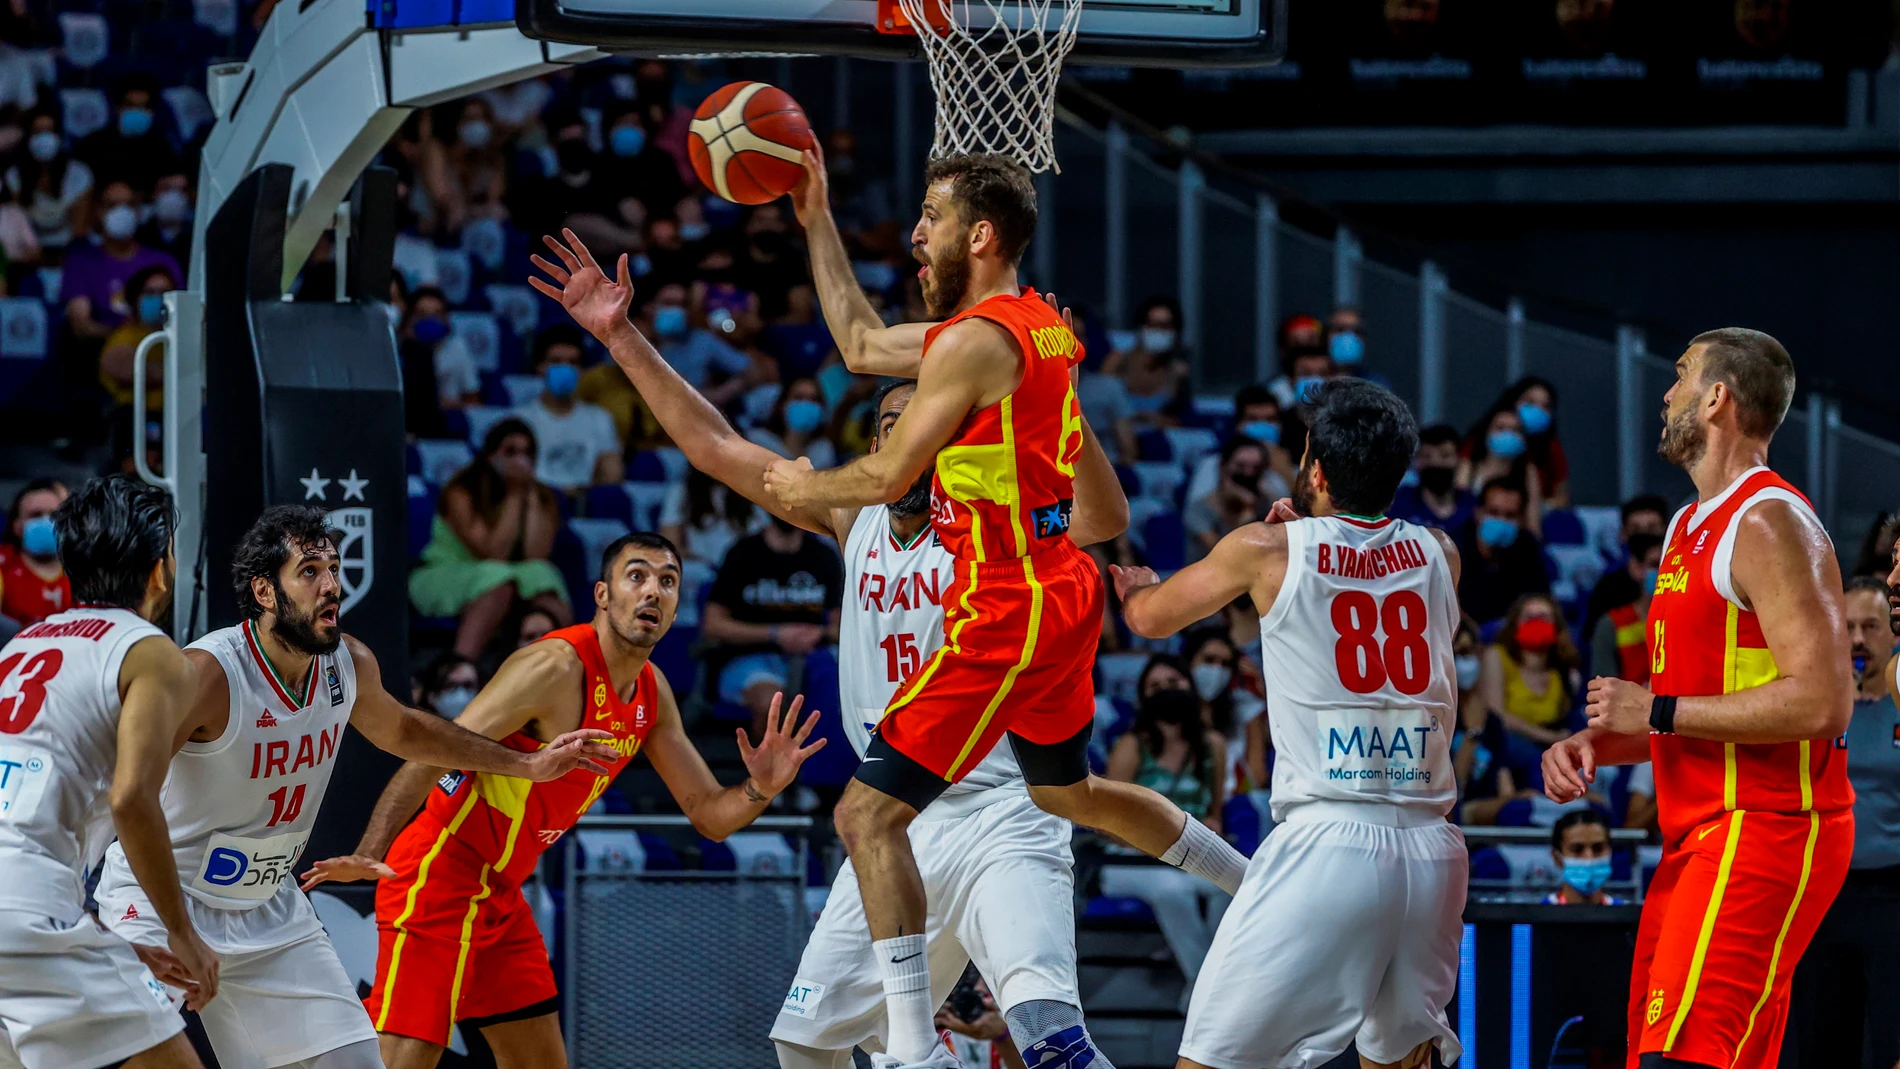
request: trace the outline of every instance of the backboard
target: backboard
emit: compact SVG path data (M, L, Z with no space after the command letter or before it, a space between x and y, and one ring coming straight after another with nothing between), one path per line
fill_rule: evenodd
M532 38L654 55L733 54L840 55L890 59L921 59L916 37L879 31L877 0L516 0L516 21L522 32ZM1084 0L1078 38L1067 62L1098 65L1237 68L1272 64L1285 54L1286 0ZM970 8L984 18L983 4L972 4Z

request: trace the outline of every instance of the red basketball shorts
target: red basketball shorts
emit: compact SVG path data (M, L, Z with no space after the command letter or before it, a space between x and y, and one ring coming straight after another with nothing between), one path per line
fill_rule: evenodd
M958 781L988 754L1005 731L1042 745L1063 742L1090 726L1094 713L1092 674L1102 622L1102 579L1094 561L1066 539L1027 558L979 563L957 561L957 578L943 595L945 644L894 696L878 732L896 750L949 781Z
M1854 835L1851 809L1824 813L1788 814L1737 810L1698 828L1667 848L1646 896L1636 944L1631 986L1628 1065L1634 1069L1643 1053L1659 1052L1681 1061L1738 1069L1774 1069L1779 1059L1794 969L1841 886L1851 859Z
M412 1037L446 1047L452 1023L504 1016L552 1000L558 991L541 934L520 888L502 881L461 842L425 824L410 826L391 847L388 863L401 875L378 885L376 904L379 944L375 985L364 1003L378 1032Z

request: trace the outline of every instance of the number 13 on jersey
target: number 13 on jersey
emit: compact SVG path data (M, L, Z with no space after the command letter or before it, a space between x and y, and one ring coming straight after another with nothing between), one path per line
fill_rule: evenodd
M1398 590L1381 599L1364 590L1349 590L1334 596L1330 609L1331 622L1339 637L1334 649L1339 680L1348 691L1361 694L1375 692L1389 682L1400 694L1421 695L1430 684L1431 661L1427 630L1427 609L1423 598L1414 590Z

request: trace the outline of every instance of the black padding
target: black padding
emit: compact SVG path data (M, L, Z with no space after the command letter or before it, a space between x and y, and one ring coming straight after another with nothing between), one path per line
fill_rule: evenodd
M1092 723L1068 739L1052 744L1035 743L1011 733L1009 740L1027 783L1033 786L1065 787L1085 780L1089 774L1087 751L1092 731Z
M882 734L875 734L854 776L859 781L920 811L944 793L950 785L948 781L892 746Z

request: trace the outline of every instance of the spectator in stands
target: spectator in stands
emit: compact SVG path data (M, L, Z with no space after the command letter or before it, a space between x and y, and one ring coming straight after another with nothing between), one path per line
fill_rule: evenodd
M1219 831L1223 781L1217 763L1226 749L1225 739L1204 725L1200 701L1189 686L1156 685L1147 691L1149 672L1144 670L1144 689L1133 727L1112 746L1105 773L1108 779L1139 784L1160 793L1191 816ZM1216 887L1177 869L1163 866L1107 864L1100 870L1102 894L1136 898L1147 903L1190 987L1198 975L1228 900ZM1180 674L1178 661L1171 667Z
M163 327L165 314L162 295L180 285L164 266L152 265L132 275L126 284L126 295L134 311L106 339L100 358L99 379L114 409L110 418L115 438L114 455L123 459L144 443L143 428L133 426L134 358L140 341ZM157 420L162 414L163 359L148 359L145 388L149 419Z
M677 216L656 211L648 215L644 246L648 271L641 279L649 286L690 279L693 256L690 246L683 233L682 223ZM637 268L639 262L636 257L633 267Z
M1525 516L1527 495L1521 483L1506 479L1495 479L1483 486L1475 512L1463 527L1452 533L1462 557L1458 596L1464 611L1483 625L1497 619L1524 594L1549 591L1549 580L1540 540L1529 528Z
M1139 459L1139 450L1133 418L1134 410L1123 380L1111 372L1108 358L1099 359L1087 358L1082 366L1077 387L1078 402L1085 418L1096 434L1110 460L1117 463L1133 463Z
M1610 879L1612 867L1610 825L1604 815L1594 808L1583 808L1564 813L1552 826L1551 839L1552 858L1562 871L1562 885L1543 900L1545 905L1625 905L1626 901L1603 892L1602 887Z
M561 520L554 491L536 480L536 439L530 426L518 418L503 418L487 431L479 455L444 486L421 564L410 572L410 601L422 616L460 618L453 647L460 656L477 661L517 600L525 600L564 625L572 620L561 572L548 560Z
M0 253L4 254L5 281L9 292L14 292L23 271L37 265L40 261L42 252L37 233L26 210L18 203L19 199L4 181L0 181Z
M137 236L140 243L170 255L182 266L189 265L192 237L192 220L195 213L195 204L190 176L181 170L159 176L156 180L151 202L151 216L140 229Z
M1268 458L1267 472L1262 476L1261 493L1269 502L1288 495L1297 470L1297 459L1282 440L1280 404L1264 386L1252 385L1242 388L1234 397L1233 433L1261 443ZM1221 478L1221 458L1216 452L1199 458L1184 495L1185 500L1193 501L1217 489Z
M1523 798L1527 804L1535 797L1528 766L1512 760L1524 756L1513 748L1503 722L1488 706L1480 687L1484 649L1478 629L1469 616L1462 617L1453 645L1459 695L1459 727L1453 739L1453 768L1460 790L1459 824L1496 825L1499 811L1507 804Z
M183 164L157 122L158 86L150 74L136 73L125 76L116 86L113 119L107 126L80 141L73 154L87 163L101 184L123 180L142 195L151 193L159 176L182 172Z
M534 339L532 368L544 380L541 396L520 406L512 414L530 426L540 447L535 478L556 490L578 495L590 486L618 483L623 479L623 444L617 435L613 419L603 408L576 399L584 352L581 331L567 322L545 328Z
M96 179L91 168L68 152L60 118L53 110L38 110L28 117L26 150L5 173L5 185L30 217L38 245L45 250L62 250L75 236L87 233L90 219L88 198Z
M1222 756L1222 795L1229 798L1240 788L1239 775L1248 770L1248 733L1265 709L1264 701L1241 686L1244 668L1238 650L1223 625L1215 624L1197 628L1182 637L1182 657L1187 665L1195 694L1203 703L1204 723L1226 741L1226 749ZM1258 785L1263 781L1249 777L1247 786Z
M1527 375L1508 389L1500 403L1508 406L1517 414L1526 444L1525 456L1537 473L1537 483L1547 507L1566 508L1571 504L1568 482L1569 464L1556 428L1558 399L1554 385L1540 377Z
M1591 671L1594 675L1610 676L1646 684L1651 673L1645 621L1646 614L1658 580L1663 550L1662 536L1640 531L1627 538L1627 562L1598 583L1598 592L1612 579L1630 580L1635 592L1634 599L1626 603L1609 605L1590 627ZM1599 600L1593 591L1592 602L1593 608Z
M1463 447L1463 454L1457 484L1465 489L1480 489L1497 480L1509 480L1524 489L1527 504L1521 522L1533 533L1541 535L1541 520L1544 503L1543 482L1538 469L1527 456L1528 443L1519 414L1514 406L1495 407L1468 431Z
M1451 425L1441 423L1424 428L1419 435L1420 444L1416 460L1417 486L1400 486L1388 515L1411 522L1455 532L1468 523L1476 509L1476 495L1457 484L1459 435Z
M531 606L521 616L518 622L517 640L514 646L518 649L541 639L561 625L555 617L543 609Z
M1547 594L1528 594L1520 597L1507 613L1492 645L1485 652L1479 686L1487 708L1500 714L1508 731L1538 752L1572 734L1570 723L1581 688L1581 660L1557 602Z
M746 354L706 329L692 324L686 285L669 281L655 290L644 311L643 333L653 340L660 353L678 373L717 406L725 407L745 391L754 364Z
M424 707L447 719L458 717L480 690L483 680L479 668L475 662L453 651L447 651L437 656L424 672L420 681L422 685L422 699Z
M1900 535L1900 510L1882 510L1874 519L1861 543L1852 574L1880 577L1887 575L1891 567L1896 540Z
M435 230L439 236L457 235L471 219L507 219L507 206L508 164L490 103L482 96L465 97L452 111L456 118L452 128L442 129L445 123L431 123L432 136L422 138L419 177L435 209Z
M534 238L534 247L539 248L539 235L555 233L563 226L571 227L607 263L622 253L639 251L641 236L640 224L631 222L621 202L644 222L645 210L630 191L615 187L601 159L589 143L587 124L577 110L564 106L550 112L546 123L556 163L554 175L540 181L518 183L510 204L513 220Z
M1594 635L1597 622L1607 611L1636 603L1645 593L1645 570L1641 560L1651 544L1660 547L1669 515L1668 505L1659 495L1645 494L1632 498L1621 506L1620 553L1591 591L1586 609L1584 635ZM1652 576L1648 585L1653 586Z
M1281 374L1268 383L1268 388L1287 411L1293 409L1306 391L1316 387L1318 383L1339 373L1326 345L1323 326L1317 318L1305 315L1295 315L1282 322L1279 338Z
M1186 404L1187 369L1180 343L1180 310L1174 300L1156 296L1144 301L1138 311L1134 348L1111 354L1104 364L1105 372L1118 375L1125 386L1131 418L1137 426L1158 427L1176 425Z
M659 517L661 532L678 547L686 560L699 562L716 569L726 558L733 545L741 539L760 532L766 523L766 517L751 501L696 469L689 469L686 480L671 483Z
M1846 583L1846 621L1858 683L1854 710L1844 739L1848 773L1854 788L1854 843L1847 877L1795 971L1791 1025L1783 1056L1799 1052L1798 1066L1889 1067L1900 1057L1900 1018L1893 1010L1900 993L1900 877L1900 709L1896 708L1891 666L1895 636L1890 627L1889 587L1877 577L1856 575ZM1900 561L1890 554L1888 568L1900 578Z
M676 162L651 136L644 109L634 101L617 102L603 118L603 138L606 150L600 164L612 186L639 201L642 206L671 206L687 193ZM632 223L632 218L623 212L622 221Z
M1623 827L1655 833L1659 830L1658 813L1653 769L1650 761L1643 762L1623 767L1622 790L1625 798Z
M173 279L183 278L183 271L171 255L140 245L136 238L140 207L139 199L132 186L120 179L105 183L98 196L98 235L94 242L75 242L68 248L60 285L60 296L65 305L67 322L73 334L96 344L104 341L115 328L134 313L133 298L127 296L126 282L143 269L156 266L165 269Z
M26 626L73 606L70 582L59 559L52 514L68 495L68 489L56 479L41 478L30 481L16 493L8 510L8 526L4 542L0 544L0 613L19 626Z
M782 389L770 415L764 423L747 431L746 436L749 440L788 458L808 457L814 467L822 469L836 466L840 457L834 444L829 438L823 392L814 378L802 378L791 382Z
M1251 437L1236 435L1223 444L1219 456L1220 479L1213 491L1188 503L1183 512L1182 521L1188 537L1187 556L1190 563L1201 559L1227 534L1239 527L1263 517L1272 501L1286 495L1284 483L1268 469L1267 447ZM1282 492L1269 496L1263 493L1263 484L1268 477L1276 481L1274 488Z
M793 243L787 218L778 201L752 207L743 225L744 242L737 252L731 282L757 295L759 314L767 320L777 320L787 313L789 292L793 287L811 282L806 255Z
M432 285L417 288L408 301L406 317L399 331L399 352L405 363L412 361L428 366L434 387L423 395L441 409L459 409L480 403L481 378L467 345L453 333L449 317L450 304L442 290Z
M1365 357L1365 346L1361 313L1356 307L1341 306L1334 309L1327 321L1327 351L1342 374L1356 374Z
M717 694L721 701L745 706L753 715L753 738L760 736L773 694L795 690L795 681L802 681L804 657L820 646L836 643L843 592L843 566L835 549L776 516L765 530L736 542L728 553L712 585L702 619L702 637L719 646L725 659L717 674Z

